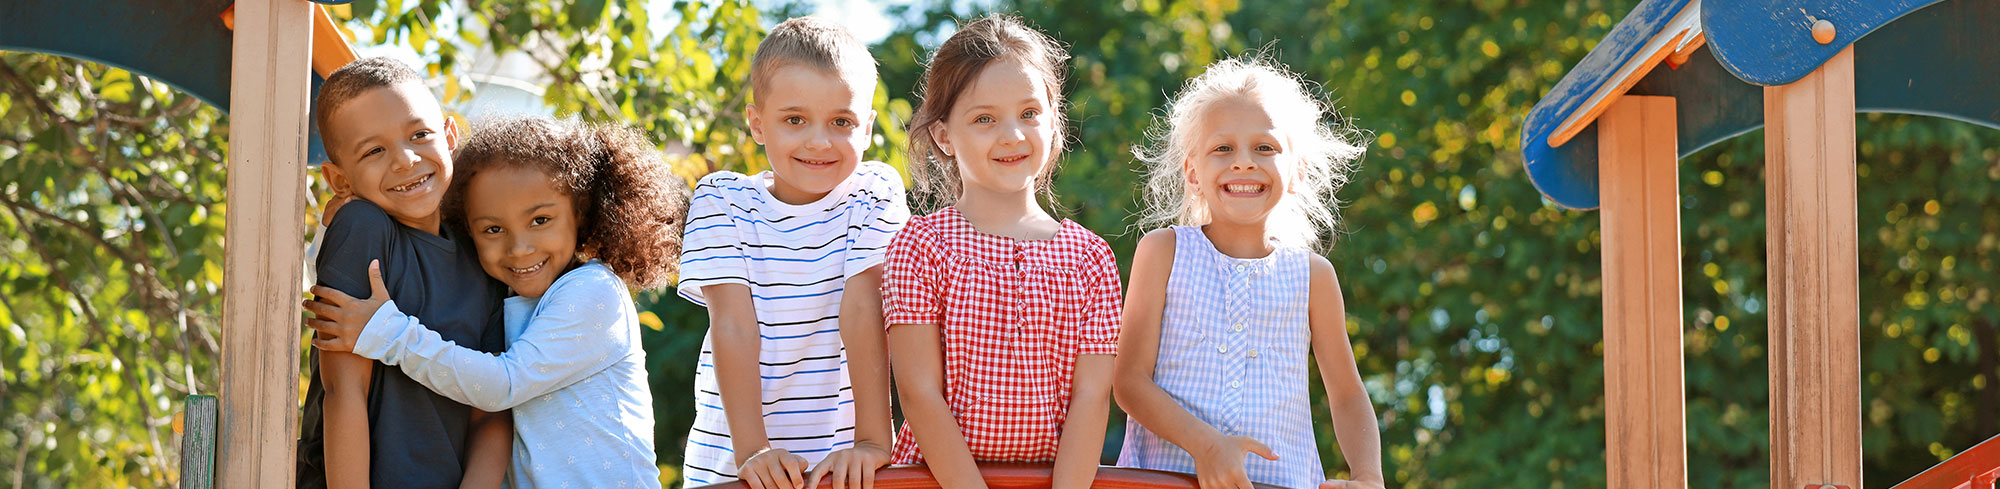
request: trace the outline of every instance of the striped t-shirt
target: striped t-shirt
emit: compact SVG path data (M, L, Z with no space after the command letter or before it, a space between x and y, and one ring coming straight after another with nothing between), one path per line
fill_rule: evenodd
M690 202L678 292L691 301L708 306L701 287L720 284L746 284L750 289L761 339L759 357L763 420L771 447L785 449L815 464L831 452L854 444L853 394L837 320L845 279L883 263L888 243L909 217L903 181L896 169L880 162L863 162L854 174L818 202L795 206L778 200L767 191L775 175L768 171L752 176L720 171L701 179ZM703 485L737 479L737 467L715 374L711 333L705 340L697 364L695 387L696 418L685 450L684 485Z

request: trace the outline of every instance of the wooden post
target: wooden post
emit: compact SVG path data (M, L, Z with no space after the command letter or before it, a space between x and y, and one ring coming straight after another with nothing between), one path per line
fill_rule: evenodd
M1618 100L1596 122L1599 129L1603 293L1605 320L1606 457L1609 489L1686 488L1681 257L1677 165L1676 101L1671 97L1626 95Z
M1828 484L1861 488L1861 447L1858 300L1854 60L1851 46L1796 83L1765 88L1767 223L1767 270L1769 313L1769 369L1772 488L1792 489Z
M220 488L273 488L294 486L298 399L303 215L306 203L303 189L311 67L312 5L304 0L262 0L236 3L232 52L225 252L219 444L217 454Z
M217 398L210 395L191 395L186 398L182 427L180 489L212 489L214 485L217 414Z

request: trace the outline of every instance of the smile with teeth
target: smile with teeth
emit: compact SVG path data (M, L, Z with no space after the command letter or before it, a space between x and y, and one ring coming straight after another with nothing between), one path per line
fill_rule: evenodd
M1014 163L1025 159L1029 155L1025 154L1013 156L1001 157L993 158L993 161L1004 163Z
M425 175L425 176L406 184L391 188L388 190L395 192L403 192L411 190L430 181L433 175Z
M547 262L546 258L545 260L539 262L532 266L524 268L520 268L508 267L510 271L514 272L516 274L524 275L533 273L540 270Z
M1223 185L1225 192L1236 193L1260 193L1264 191L1266 186L1262 184L1246 183L1234 183Z
M832 165L838 162L838 160L821 160L801 158L794 157L794 160L807 165L818 166L825 166Z

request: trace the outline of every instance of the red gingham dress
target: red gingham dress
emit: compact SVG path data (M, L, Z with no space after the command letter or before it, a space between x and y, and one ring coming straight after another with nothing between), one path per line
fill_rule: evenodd
M883 276L886 325L940 325L946 399L975 460L1043 462L1054 460L1070 400L1071 379L1078 354L1115 354L1121 316L1120 287L1115 257L1103 239L1068 219L1053 239L1026 241L985 234L975 230L953 206L911 221L891 242ZM895 464L921 463L922 455L907 421L898 433L893 458Z

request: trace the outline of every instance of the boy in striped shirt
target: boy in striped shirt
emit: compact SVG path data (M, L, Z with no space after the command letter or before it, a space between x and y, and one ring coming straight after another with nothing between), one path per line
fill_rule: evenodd
M745 110L754 141L763 146L771 169L753 176L721 171L701 179L690 203L679 287L680 295L709 309L711 326L698 361L695 389L696 418L685 450L684 486L741 480L754 489L812 488L824 476L837 487L870 488L874 470L888 463L892 445L887 364L880 295L880 268L890 239L909 217L901 175L885 163L860 161L860 153L869 146L876 64L864 46L837 24L806 16L775 25L752 58L752 100Z

